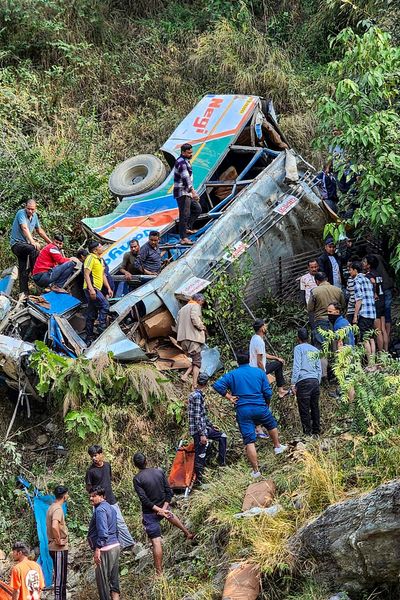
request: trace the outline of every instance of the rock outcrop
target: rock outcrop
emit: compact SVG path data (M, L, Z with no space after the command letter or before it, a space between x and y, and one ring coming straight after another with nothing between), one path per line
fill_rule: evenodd
M400 480L396 480L380 486L370 493L330 506L314 521L302 527L290 540L290 547L295 561L300 567L310 560L316 564L314 575L319 581L329 585L333 589L340 589L355 593L366 590L383 583L394 583L399 581L400 567Z

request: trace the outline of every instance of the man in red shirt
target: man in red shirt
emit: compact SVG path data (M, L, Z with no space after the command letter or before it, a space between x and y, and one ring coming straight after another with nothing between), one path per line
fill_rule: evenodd
M47 244L40 252L36 261L33 271L33 280L40 288L50 287L52 291L59 292L65 292L63 287L73 272L77 259L73 258L69 259L64 256L62 250L64 242L64 236L61 234L56 234L52 243Z

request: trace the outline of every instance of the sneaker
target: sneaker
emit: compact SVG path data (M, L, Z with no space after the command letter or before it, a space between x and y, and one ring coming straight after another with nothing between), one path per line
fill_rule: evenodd
M256 435L257 438L264 439L268 439L270 437L267 433L263 432L257 432Z
M259 471L252 471L251 473L251 477L254 479L256 479L260 477L261 476L261 472Z
M273 449L275 450L274 451L275 455L277 455L281 454L287 450L287 446L282 444L278 447Z

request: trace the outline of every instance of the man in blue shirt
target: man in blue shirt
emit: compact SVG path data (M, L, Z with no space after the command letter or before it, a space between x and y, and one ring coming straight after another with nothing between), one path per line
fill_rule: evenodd
M277 423L266 403L272 397L272 390L265 371L249 366L249 353L245 351L238 351L236 356L239 367L225 374L214 383L213 387L220 395L224 396L233 403L236 409L236 417L246 450L247 457L252 467L252 478L260 477L257 454L255 447L256 435L256 426L261 425L266 427L273 443L275 454L280 454L288 448L279 442Z
M40 249L40 244L34 238L32 234L35 230L41 238L45 240L48 245L52 241L41 227L36 210L36 202L33 198L26 202L25 208L18 210L13 222L10 238L10 244L12 252L18 259L18 267L20 291L22 293L29 294L28 282L29 274L33 269L37 257Z
M341 314L341 306L338 302L334 302L329 304L327 308L328 318L330 322L333 327L334 332L344 328L351 327L351 325L347 319ZM355 340L353 331L349 330L344 339L338 341L338 349L344 345L355 346Z
M119 577L119 569L120 547L117 535L117 515L105 498L106 493L103 487L97 486L90 491L90 501L94 509L94 511L90 522L88 534L88 541L89 545L94 552L95 572L96 582L100 600L119 600L120 596Z
M162 266L162 255L159 247L160 233L155 230L150 232L148 241L141 247L137 257L134 262L134 265L137 270L145 275L155 276L160 273Z
M319 435L320 431L320 413L319 406L320 384L322 373L321 361L318 357L319 351L316 347L308 343L308 332L306 328L300 328L298 331L298 345L295 346L292 376L292 389L296 394L299 412L304 435Z

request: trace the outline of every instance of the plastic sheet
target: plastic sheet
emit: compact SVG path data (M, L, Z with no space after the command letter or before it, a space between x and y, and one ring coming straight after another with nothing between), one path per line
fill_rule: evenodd
M206 373L210 377L217 371L223 368L223 365L220 358L220 353L218 348L211 348L205 345L201 353L201 371Z

